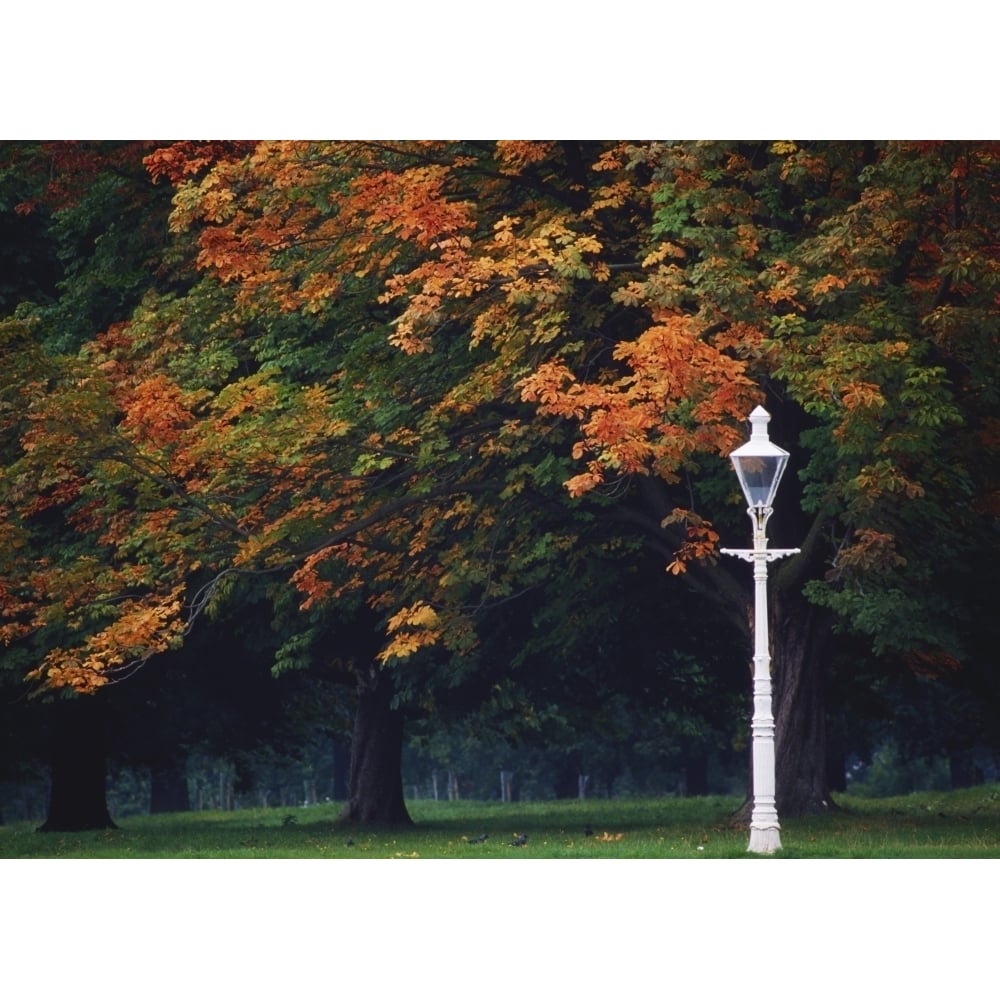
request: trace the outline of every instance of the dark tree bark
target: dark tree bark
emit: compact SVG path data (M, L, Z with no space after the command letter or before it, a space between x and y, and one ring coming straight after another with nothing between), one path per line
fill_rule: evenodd
M831 625L828 612L810 603L799 595L779 594L775 603L775 619L771 633L773 646L772 655L773 705L775 728L776 803L779 817L798 817L826 811L832 804L827 763L827 740L825 720L825 675L824 647Z
M779 820L819 814L836 807L832 798L827 757L825 713L825 682L823 648L831 623L827 612L800 598L791 602L771 600L771 626L772 713L775 721L775 795ZM748 757L748 798L734 816L735 823L749 822L752 811L753 775ZM794 614L787 611L790 603L795 609ZM748 673L752 676L752 662Z
M99 695L69 699L52 706L50 720L51 727L50 748L51 789L47 820L38 828L38 832L67 832L115 828L107 807L105 767L105 710Z
M358 701L353 727L347 804L340 821L346 824L388 826L405 826L413 824L404 803L401 768L404 733L404 714L392 706L394 691L391 673L374 664L359 668L357 685Z

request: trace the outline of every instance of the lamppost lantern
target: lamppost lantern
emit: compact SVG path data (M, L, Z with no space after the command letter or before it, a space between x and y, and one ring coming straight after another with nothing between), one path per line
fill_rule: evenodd
M750 509L765 510L772 508L775 495L789 458L789 453L771 442L767 431L770 415L763 407L757 406L749 417L752 429L750 440L732 452L730 457Z
M773 501L790 454L772 443L766 430L771 416L759 405L750 415L751 439L732 452L730 457L746 499L753 527L754 548L742 550L722 548L721 552L753 563L755 600L754 613L753 699L754 707L752 723L753 801L748 852L770 854L781 849L780 826L776 807L775 724L772 712L772 691L767 609L767 564L775 559L798 553L800 549L768 549L765 527L773 511Z

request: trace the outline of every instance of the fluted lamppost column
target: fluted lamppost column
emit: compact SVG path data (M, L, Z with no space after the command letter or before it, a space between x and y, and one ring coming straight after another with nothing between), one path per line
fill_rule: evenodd
M750 415L751 436L749 441L731 453L730 457L748 504L748 511L753 527L753 548L748 550L721 548L723 554L732 555L752 563L754 572L754 633L752 747L753 801L748 852L770 855L781 849L780 826L776 805L775 744L775 726L772 711L772 693L767 605L767 563L776 559L797 553L800 549L768 549L766 527L773 510L773 500L790 454L769 441L767 426L771 416L759 405Z

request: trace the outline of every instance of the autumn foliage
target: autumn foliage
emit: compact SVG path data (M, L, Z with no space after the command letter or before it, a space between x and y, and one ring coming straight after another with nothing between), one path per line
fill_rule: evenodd
M770 393L795 417L782 433L803 433L803 503L827 544L812 575L813 596L865 630L854 585L899 587L898 571L931 564L918 535L967 485L967 511L996 518L996 462L996 151L989 145L513 142L179 142L142 151L149 179L170 188L168 272L184 280L152 284L137 307L68 355L43 350L37 330L5 320L5 349L17 360L3 373L2 639L38 646L30 680L90 692L182 640L191 623L241 574L294 590L303 613L363 600L384 623L380 662L391 666L432 645L459 652L474 645L477 609L508 599L588 542L588 524L619 506L664 552L663 564L676 574L713 559L719 535L716 506L739 504L732 485L708 490L716 505L699 507L697 494L744 435L744 416ZM918 638L923 652L948 645L942 635ZM976 449L990 460L973 473Z

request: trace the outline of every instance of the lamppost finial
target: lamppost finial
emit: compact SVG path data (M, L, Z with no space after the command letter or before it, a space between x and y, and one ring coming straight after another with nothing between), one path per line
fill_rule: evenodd
M767 426L771 419L769 412L765 410L762 406L758 405L751 413L749 417L751 425L751 440L769 439Z

